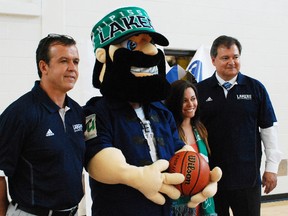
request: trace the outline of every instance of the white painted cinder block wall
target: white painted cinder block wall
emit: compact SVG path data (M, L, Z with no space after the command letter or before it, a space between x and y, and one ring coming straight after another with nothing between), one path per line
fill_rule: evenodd
M269 92L279 121L279 140L284 154L283 158L288 159L288 124L288 116L286 112L288 108L287 98L288 86L287 72L288 46L287 40L288 36L288 2L284 0L271 1L267 0L245 0L241 1L231 0L219 0L215 1L203 0L199 1L193 0L107 0L103 1L95 0L0 0L0 113L13 101L32 88L34 82L38 77L35 62L35 51L40 39L50 33L59 33L71 35L77 40L80 57L80 77L76 87L68 93L83 106L90 97L100 92L92 87L91 80L94 58L90 37L90 31L94 24L105 15L112 10L122 6L139 6L145 8L149 14L155 28L169 39L170 43L169 48L176 49L195 50L202 45L210 46L213 40L220 35L225 34L238 38L243 45L242 62L242 73L258 79L265 85ZM277 188L271 194L288 193L287 184L287 176L279 177Z

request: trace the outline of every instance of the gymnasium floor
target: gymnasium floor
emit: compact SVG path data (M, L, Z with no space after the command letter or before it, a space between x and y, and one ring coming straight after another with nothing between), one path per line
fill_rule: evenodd
M288 214L288 200L283 201L273 202L262 203L261 208L261 216L287 216Z
M284 201L266 202L261 204L261 216L287 216L288 214L288 200L286 200ZM230 213L231 216L234 216L232 215L234 214Z

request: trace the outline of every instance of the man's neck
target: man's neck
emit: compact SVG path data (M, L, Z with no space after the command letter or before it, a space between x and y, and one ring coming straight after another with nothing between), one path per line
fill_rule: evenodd
M140 108L142 105L140 103L134 102L129 102L129 103L133 108L134 109Z
M50 88L42 82L40 80L40 87L44 90L51 100L61 108L64 108L65 106L65 101L66 93L60 92Z

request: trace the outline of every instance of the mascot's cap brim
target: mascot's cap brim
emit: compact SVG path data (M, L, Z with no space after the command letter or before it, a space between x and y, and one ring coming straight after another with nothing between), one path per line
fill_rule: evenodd
M100 20L93 28L91 34L91 38L93 43L94 49L94 53L97 48L102 48L108 45L113 44L117 44L134 35L144 33L151 35L153 39L154 43L163 46L168 46L169 42L167 38L161 34L155 31L151 23L151 21L147 13L144 9L137 7L123 7L125 8L120 8L113 11Z
M112 44L116 44L120 43L125 40L135 35L143 33L144 34L149 34L152 38L154 43L163 46L168 46L169 44L169 42L167 38L161 34L156 32L146 31L145 30L143 31L139 30L139 31L129 33L125 35L118 39L117 39L110 43Z

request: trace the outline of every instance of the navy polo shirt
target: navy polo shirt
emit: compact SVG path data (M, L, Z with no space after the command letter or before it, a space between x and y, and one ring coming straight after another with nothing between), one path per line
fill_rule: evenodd
M87 148L86 155L87 163L96 154L104 148L109 147L115 147L121 150L125 157L128 164L139 166L149 165L153 163L149 152L150 150L148 144L143 135L142 128L140 121L131 105L125 102L110 100L105 97L97 101L94 99L88 102L84 109L86 117L95 114L96 120L96 125L97 136L87 141ZM149 200L141 193L135 189L122 184L111 185L103 184L90 178L90 185L92 193L93 204L92 209L93 215L108 215L112 216L125 215L135 215L139 216L154 215L170 215L170 209L171 201L166 197L167 202L163 205L158 205ZM146 119L150 120L154 135L156 144L156 150L159 158L169 160L176 151L183 147L184 143L179 138L175 122L172 114L161 102L156 102L143 106Z
M222 88L218 83L215 74L211 77L201 82L197 86L199 97L199 104L201 119L208 131L208 141L211 149L210 166L212 167L219 166L223 172L223 176L219 183L219 189L238 189L247 188L261 184L260 177L260 168L262 152L261 145L261 140L259 131L259 127L266 128L273 126L273 123L277 121L272 105L265 87L259 81L239 73L237 79L237 84L230 89L226 99Z
M10 195L13 200L23 206L30 207L34 206L43 207L55 210L71 208L77 205L83 196L82 176L85 148L83 128L84 118L81 107L77 103L66 95L66 105L70 108L65 115L65 122L64 124L59 114L59 108L39 86L39 81L36 81L33 89L14 102L1 114L0 121L0 170L3 170L8 178L8 182Z

